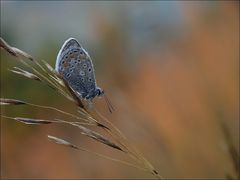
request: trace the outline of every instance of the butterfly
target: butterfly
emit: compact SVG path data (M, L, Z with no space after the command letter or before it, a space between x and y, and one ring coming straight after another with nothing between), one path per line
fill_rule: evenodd
M92 102L95 97L99 97L104 96L108 107L110 112L114 109L104 92L101 88L97 86L94 69L93 64L91 58L88 53L82 46L75 38L69 38L69 39L65 41L60 50L57 56L56 62L55 69L68 83L81 99L84 99L88 101L88 102Z

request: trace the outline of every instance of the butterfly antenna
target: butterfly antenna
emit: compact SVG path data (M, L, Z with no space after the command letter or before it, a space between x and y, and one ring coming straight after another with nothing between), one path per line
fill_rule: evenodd
M110 113L112 113L115 109L109 99L105 94L104 97L105 101Z

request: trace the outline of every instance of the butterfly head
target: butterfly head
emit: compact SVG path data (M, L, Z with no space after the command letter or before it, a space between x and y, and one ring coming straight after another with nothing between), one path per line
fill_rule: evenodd
M97 96L101 96L100 97L104 95L104 90L102 90L102 89L98 87L96 88Z

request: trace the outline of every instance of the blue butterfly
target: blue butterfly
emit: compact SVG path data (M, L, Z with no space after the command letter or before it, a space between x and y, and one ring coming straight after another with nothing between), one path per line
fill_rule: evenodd
M71 87L77 94L80 98L87 100L90 102L97 96L103 96L104 92L101 88L97 86L96 81L94 69L92 61L88 53L81 45L77 40L73 38L69 38L69 39L65 41L65 42L61 48L57 56L56 62L55 69L68 83ZM104 96L109 109L113 108L106 96Z

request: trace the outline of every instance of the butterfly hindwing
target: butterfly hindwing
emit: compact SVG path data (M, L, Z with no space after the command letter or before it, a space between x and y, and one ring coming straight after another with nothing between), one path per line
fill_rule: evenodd
M90 57L87 52L83 49L76 39L70 38L63 45L61 49L58 54L55 68L57 72L61 74L67 81L74 90L76 91L84 98L96 90L96 83L93 65Z
M85 87L88 87L86 88L90 90L88 91L90 91L96 88L96 84L94 70L92 62L89 56L88 58L81 61L79 65L80 66L79 70L80 69L79 73L81 77L82 78L84 79L83 84L84 82Z

